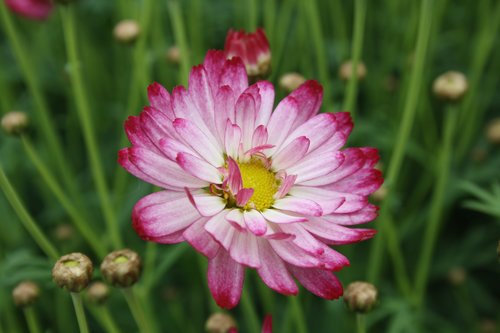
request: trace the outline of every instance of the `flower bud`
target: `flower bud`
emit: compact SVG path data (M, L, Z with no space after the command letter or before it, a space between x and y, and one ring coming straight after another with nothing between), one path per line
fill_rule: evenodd
M284 74L281 78L280 77L279 84L280 88L289 93L296 89L306 81L306 79L301 74L293 72L292 72Z
M22 0L24 1L16 0L5 0L5 4L11 11L24 17L29 19L36 20L45 20L49 17L53 10L54 6L51 0Z
M377 301L377 296L378 292L374 285L366 282L357 281L349 284L346 289L343 297L346 304L351 311L362 313L369 312L375 305Z
M105 257L100 267L102 275L107 282L115 287L124 288L129 287L136 283L141 275L142 267L141 259L137 253L129 249L124 249L112 252Z
M500 118L496 118L492 120L491 120L487 126L486 136L489 142L493 144L500 144Z
M31 305L38 299L40 292L38 285L31 281L25 281L20 283L13 289L12 294L13 299L16 306L21 307L26 307Z
M461 99L468 89L468 84L467 79L464 74L456 71L449 71L435 78L433 85L433 91L436 96L441 99L453 102Z
M210 316L205 325L205 330L209 333L229 333L231 329L235 329L237 325L235 321L229 314L223 313L215 313Z
M387 193L388 191L386 186L382 185L374 192L371 195L374 201L379 202L383 201L387 195Z
M450 283L454 286L462 286L465 281L467 277L467 272L461 267L453 267L448 273L448 279Z
M348 60L343 63L342 64L339 69L339 76L342 80L346 81L350 79L351 76L353 71L352 66L352 60ZM366 67L363 62L359 62L357 68L357 74L358 80L363 80L366 76L367 72Z
M137 21L129 19L127 20L123 20L118 23L115 27L113 31L114 36L117 41L124 43L131 43L135 41L138 37L140 33L140 27Z
M229 30L226 37L224 50L227 58L240 57L244 64L250 81L255 82L261 79L267 78L271 72L271 53L269 43L263 29L259 28L253 33L247 33L242 30L240 31Z
M166 60L170 63L177 65L180 63L181 56L181 52L179 47L175 45L170 47L169 47L166 52Z
M81 253L72 253L62 257L57 261L52 270L52 276L54 281L58 286L71 292L79 292L88 286L92 276L93 270L93 266L91 261L88 257Z
M66 223L58 225L55 229L54 232L54 237L60 241L67 241L72 239L75 233L73 226L69 224Z
M13 111L7 113L2 117L1 124L2 127L5 132L10 135L19 135L23 133L28 127L29 123L29 119L26 113L19 111Z
M102 282L97 281L93 283L92 283L87 290L87 298L89 302L95 304L100 305L102 304L108 299L109 295L109 288L106 284Z

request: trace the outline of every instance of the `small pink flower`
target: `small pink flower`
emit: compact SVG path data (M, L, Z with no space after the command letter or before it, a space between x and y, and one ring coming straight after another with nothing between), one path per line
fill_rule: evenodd
M5 3L9 9L18 14L27 18L37 20L44 20L50 15L53 10L54 5L51 0L5 0Z
M240 58L227 59L222 51L209 51L202 65L195 66L191 71L188 88L175 87L170 95L161 85L154 83L148 89L150 105L138 116L132 116L125 122L125 129L132 146L119 151L119 162L127 171L145 181L165 189L142 198L134 207L132 217L134 229L145 240L168 244L186 241L208 258L208 285L219 307L231 308L239 303L246 267L255 269L266 285L284 295L295 295L299 292L295 279L314 294L327 299L335 299L342 295L341 283L332 272L350 264L347 258L329 246L354 243L373 237L375 230L349 227L374 220L378 210L367 199L382 183L381 173L373 168L379 157L375 148L349 148L341 150L353 127L349 113L318 113L322 100L322 88L316 81L307 81L278 104L273 112L275 90L270 82L262 81L249 86L245 68Z
M250 78L265 78L270 73L271 65L271 53L268 40L263 29L259 28L255 33L245 33L243 30L239 31L229 30L226 37L224 50L227 58L240 57L245 65L247 73Z

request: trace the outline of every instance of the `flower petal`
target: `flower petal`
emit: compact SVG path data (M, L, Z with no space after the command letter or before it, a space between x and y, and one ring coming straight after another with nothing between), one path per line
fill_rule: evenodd
M171 104L171 99L170 95L166 89L160 84L155 82L149 85L147 90L148 94L148 98L151 106L166 115L171 122L175 118L173 112Z
M273 203L273 208L284 210L306 215L307 216L322 216L322 210L319 204L311 200L291 197L284 197L284 198L276 200L274 204Z
M232 124L235 123L235 108L234 110L235 102L235 98L234 94L232 90L229 86L223 86L219 88L215 97L215 107L214 118L215 124L217 131L218 137L222 145L224 144L224 140L226 133L226 128L228 122ZM239 138L238 140L238 146L239 144Z
M256 126L267 125L268 123L273 109L275 94L273 84L267 81L260 81L256 83L256 84L259 89L259 93L261 98L260 108L257 113Z
M208 75L203 65L193 66L189 76L188 92L194 105L195 105L200 116L207 128L213 133L215 132L214 111L215 111L214 107L215 105L211 85L208 80Z
M219 250L220 246L213 238L205 229L204 227L209 218L205 218L203 217L195 222L184 231L183 235L187 242L188 242L198 251L204 255L209 259L215 257Z
M220 86L227 85L231 87L236 96L241 95L244 90L248 87L248 79L245 67L241 59L237 57L227 60L226 61L221 72L219 84Z
M243 185L241 173L238 165L232 158L228 158L227 162L228 164L228 171L227 186L228 184L230 190L233 194L237 193L241 190Z
M292 97L287 97L281 101L278 105L276 109L272 114L268 123L267 128L269 135L268 143L275 145L275 148L268 153L271 155L280 147L283 142L288 136L290 131L299 111L297 101Z
M186 187L193 188L198 188L205 187L209 185L206 181L203 181L188 174L180 168L178 164L171 161L164 157L142 148L131 147L122 150L120 153L128 157L128 160L133 163L135 167L149 178L155 179L157 183L162 184L161 187L170 188L175 187L182 188ZM131 168L127 168L128 164L125 163L121 165L132 173ZM120 162L124 161L123 157Z
M193 194L188 188L185 188L185 191L189 200L202 216L207 217L213 216L217 214L225 208L226 204L224 199L218 196L216 196L206 193Z
M292 215L290 215L294 213L286 213L276 209L267 209L262 212L262 214L266 219L267 220L271 222L280 224L281 223L287 223L302 222L307 221L307 218L303 216Z
M250 149L252 144L252 136L254 132L255 128L256 109L254 98L249 94L243 93L238 99L235 106L235 112L236 124L241 128L242 136L241 142L243 143L243 147L244 151Z
M311 218L308 223L302 224L303 228L317 236L321 237L323 239L328 240L328 244L333 245L339 245L350 244L372 238L377 232L375 229L359 229L347 228L324 219L320 218Z
M225 210L220 213L212 217L205 225L205 230L221 245L227 250L229 250L233 238L236 231L236 229L226 220L226 216L229 211Z
M298 103L298 107L300 111L293 127L294 128L305 122L309 119L315 116L318 112L322 103L323 93L323 88L317 81L311 80L305 82L291 93L290 96L294 97Z
M295 186L288 192L292 197L301 198L311 200L319 204L323 212L323 215L327 215L332 213L336 211L346 200L343 196L339 195L339 193L326 190L326 189L315 187L299 186Z
M237 262L244 265L254 268L258 268L261 264L259 256L259 250L257 242L257 237L251 234L242 232L236 232L233 238L232 243L230 247L230 256Z
M311 158L311 156L307 155L300 161L287 169L287 173L297 175L296 184L306 185L310 185L324 182L323 179L328 178L338 169L344 160L344 156L342 152L336 151L338 152L332 152L324 156L320 159L315 158Z
M325 216L323 218L333 223L341 225L354 225L366 223L375 219L377 216L378 207L371 204L369 204L357 211L349 213L336 213Z
M341 284L337 277L332 273L325 270L296 267L292 265L287 265L288 268L304 287L312 293L320 297L331 300L339 298L343 293L343 289Z
M265 234L267 230L267 223L263 216L257 211L255 210L251 210L247 211L244 211L243 215L245 223L247 227L253 234L257 236L261 236Z
M141 238L158 242L164 237L183 230L200 218L198 212L194 210L185 193L172 191L161 191L150 194L138 201L134 208L132 213L133 227Z
M218 184L222 182L222 176L217 168L208 163L201 159L193 155L186 153L178 153L176 160L180 167L188 173L195 177L210 183Z
M228 252L221 248L216 256L208 261L208 282L209 288L217 304L223 308L230 309L237 305L240 299L243 285L245 269L242 265L233 260L229 255Z
M281 258L277 255L267 241L261 238L258 240L260 259L261 257L261 265L257 270L258 274L266 285L270 288L284 295L295 295L298 293L298 289L292 277L288 271L285 264Z
M180 118L177 118L173 123L175 129L178 133L185 141L188 144L202 157L213 166L218 167L224 164L222 150L219 149L217 140L207 133L202 132L195 124L188 120Z
M291 142L279 152L272 157L272 163L273 167L277 170L285 169L293 165L304 157L309 149L310 141L306 136L302 136L297 138Z

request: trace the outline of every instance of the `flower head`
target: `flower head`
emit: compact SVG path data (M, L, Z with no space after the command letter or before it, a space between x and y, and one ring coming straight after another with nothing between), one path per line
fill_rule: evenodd
M307 81L279 103L273 112L274 88L269 82L261 81L249 87L245 68L240 57L227 60L223 52L209 50L203 64L192 68L188 88L175 87L170 95L159 83L152 84L148 89L150 104L139 116L132 116L125 122L125 129L132 146L119 152L119 163L132 174L165 190L143 197L135 206L132 213L133 226L142 239L168 244L186 241L208 258L208 284L216 301L221 307L232 308L239 302L246 267L256 269L265 284L284 295L296 295L298 290L294 277L309 291L328 300L342 296L342 285L332 272L350 264L348 259L328 246L353 243L370 238L375 234L375 230L350 228L350 226L371 221L376 217L377 209L366 198L382 184L381 172L373 168L379 157L374 148L349 148L341 151L353 126L348 113L318 113L322 100L322 88L316 81Z
M259 28L254 33L247 33L242 30L240 31L229 30L226 37L224 50L227 58L240 57L244 64L248 75L251 80L255 81L258 79L266 78L271 72L271 53L268 40L263 29Z
M50 0L5 0L5 3L10 10L20 15L30 19L37 20L46 20L53 10L54 6L53 2Z
M100 267L103 277L107 282L116 287L123 288L130 287L138 281L142 272L142 264L141 259L137 253L129 249L124 249L110 252L104 259Z
M91 260L85 255L81 253L76 252L63 256L57 261L52 270L52 276L54 281L58 286L71 292L78 293L87 287L92 277L93 267Z

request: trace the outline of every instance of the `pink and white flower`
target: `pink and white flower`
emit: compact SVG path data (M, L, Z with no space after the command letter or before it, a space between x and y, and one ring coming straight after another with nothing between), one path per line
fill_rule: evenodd
M240 57L244 64L249 78L265 78L270 74L271 68L271 54L269 42L263 29L259 28L254 33L247 33L242 30L240 31L229 30L226 37L224 50L227 58Z
M119 151L119 163L134 176L164 189L144 197L134 207L132 215L134 229L145 240L168 244L186 241L208 258L208 285L219 307L231 308L238 304L241 295L246 267L256 269L265 285L284 295L296 295L298 291L295 279L314 294L327 299L335 299L342 295L342 285L333 273L350 264L347 258L329 246L354 243L373 237L375 230L349 227L374 220L378 210L366 198L382 184L381 172L373 168L379 157L375 148L348 148L341 151L353 126L348 113L318 113L322 100L322 88L316 81L307 81L279 103L273 112L274 90L270 82L261 81L249 87L245 68L240 58L227 59L222 51L209 51L203 64L192 68L188 88L175 87L170 95L161 85L154 83L148 89L150 105L138 116L130 116L124 126L132 146Z
M36 20L44 20L50 15L53 10L54 6L53 2L50 0L5 0L6 6L12 11L24 17Z

